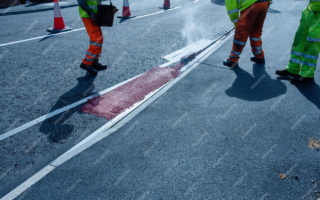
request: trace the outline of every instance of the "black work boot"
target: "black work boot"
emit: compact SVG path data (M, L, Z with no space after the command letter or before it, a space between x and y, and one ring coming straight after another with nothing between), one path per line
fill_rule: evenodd
M265 63L265 59L263 59L265 58L261 59L258 58L254 56L250 58L250 60L256 63L260 64L264 64Z
M293 76L291 77L296 76L299 74L294 74L290 72L285 69L283 70L276 70L276 74L280 76Z
M295 75L297 76L292 77L290 81L291 84L307 83L314 83L314 79L313 77L311 78L303 77L299 75Z
M92 65L94 69L98 70L98 71L102 70L106 70L107 69L107 65L104 65L97 61L94 61Z
M81 68L85 70L92 75L95 76L97 75L97 70L95 69L94 68L92 65L86 65L82 63L80 64L80 68Z
M230 59L227 59L223 61L223 65L233 68L234 68L238 67L238 63L236 62L231 61Z

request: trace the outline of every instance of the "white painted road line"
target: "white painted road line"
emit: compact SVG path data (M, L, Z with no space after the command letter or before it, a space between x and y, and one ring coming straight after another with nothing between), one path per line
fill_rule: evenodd
M59 35L73 32L83 30L85 30L85 28L79 28L81 29L76 29L66 32L59 33L53 34L42 36L37 37L23 40L13 42L2 44L0 44L0 47L9 45L14 44L25 42L34 40L39 39L47 38L52 37L56 35Z
M9 193L0 200L11 200L15 198L20 194L29 188L45 176L52 171L55 167L54 167L50 165L47 166L37 173L20 185L11 192Z
M39 123L45 120L64 112L68 110L84 103L89 99L100 96L132 80L142 75L142 74L139 75L134 77L128 80L122 82L112 87L108 88L104 90L94 94L81 100L69 105L54 111L38 118L21 126L14 129L8 132L1 135L0 136L0 141L5 139L18 133Z
M37 37L23 40L12 42L7 43L3 44L0 44L0 47L20 43L34 40L47 38L52 37L58 35L65 34L77 31L84 30L85 30L85 28L81 28L79 29L75 29L70 31L59 33L53 34L42 36ZM166 12L168 11L177 9L183 7L181 6L177 6L179 7L174 7L174 8L163 11L158 12L136 17L131 19L132 20L133 20L145 17L150 16L157 14Z
M154 13L141 16L139 16L131 19L133 20L145 17L154 15L166 12L177 9L182 7L183 6L180 6L176 7L162 11L161 11Z
M133 106L97 130L90 135L78 144L62 155L47 166L6 195L0 200L10 200L17 197L41 179L49 173L54 169L68 160L77 155L94 144L111 134L120 128L143 110L154 101L160 97L164 93L168 90L180 80L183 78L195 68L203 61L215 51L230 38L233 36L232 32L227 35L221 38L203 52L198 55L197 57L184 67L184 72L177 77L150 94L143 100L137 103Z
M189 45L170 54L162 57L162 58L167 60L171 62L176 62L180 61L181 58L185 56L189 56L190 54L198 52L201 50L202 50L207 47L215 41L211 40L201 39L203 40L199 40L199 41Z

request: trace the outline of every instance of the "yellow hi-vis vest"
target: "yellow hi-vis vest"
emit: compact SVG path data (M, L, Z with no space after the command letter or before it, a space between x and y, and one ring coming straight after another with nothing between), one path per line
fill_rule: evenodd
M226 6L228 13L229 16L232 22L235 23L238 21L239 15L239 11L243 11L244 10L256 2L258 0L225 0Z
M95 13L97 13L98 9L98 5L101 5L101 0L86 0L87 3L91 10ZM81 18L88 18L90 17L88 13L85 11L79 6L79 13Z
M314 0L310 0L308 7L309 10L312 11L320 12L320 1Z

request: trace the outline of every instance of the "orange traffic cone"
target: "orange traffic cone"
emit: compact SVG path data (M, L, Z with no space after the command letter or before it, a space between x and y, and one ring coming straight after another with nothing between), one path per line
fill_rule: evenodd
M135 16L131 16L131 14L129 4L129 0L124 0L123 3L123 9L122 16L117 16L118 18L127 19L137 17Z
M55 33L67 31L72 30L72 28L66 27L65 26L61 12L58 0L54 0L54 27L51 29L47 29L47 31Z
M171 0L164 0L164 4L162 8L161 6L160 9L169 9L174 7L171 7L170 2L170 1Z

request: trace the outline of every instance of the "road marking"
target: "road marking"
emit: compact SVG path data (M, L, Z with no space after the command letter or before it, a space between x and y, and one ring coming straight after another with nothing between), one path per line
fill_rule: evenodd
M167 60L171 62L176 62L180 61L181 58L185 56L188 56L193 53L198 52L211 44L212 44L213 40L209 40L203 39L199 41L189 45L170 54L162 57L162 58Z
M0 47L9 45L14 44L25 42L34 40L38 39L42 39L52 37L56 35L64 34L77 31L84 30L86 29L84 28L79 28L81 29L76 29L66 32L59 33L53 34L42 36L37 37L23 40L13 42L2 44L0 44Z
M55 167L48 165L40 171L27 180L16 188L1 199L2 200L11 200L15 198L20 194L29 188L34 184L37 182L53 170Z
M193 3L195 3L199 1L200 0L197 0L193 1Z
M37 37L23 40L12 42L7 43L3 44L0 44L0 47L20 43L34 40L47 38L62 34L65 34L77 31L84 30L85 30L85 28L81 28L79 29L75 29L70 31L59 33L53 34L42 36ZM132 20L133 20L145 17L150 16L157 14L166 12L168 11L177 9L182 7L183 6L179 6L177 7L163 11L158 12L145 15L139 16L136 17L131 19Z
M177 9L182 7L183 6L179 6L177 7L176 7L162 11L161 11L154 13L149 14L141 16L139 16L131 19L133 20L145 17L150 16L157 14L163 13L168 11Z
M88 99L92 99L92 98L100 96L124 84L142 75L142 74L139 75L132 78L122 82L116 85L99 92L92 95L74 103L67 106L59 109L47 114L48 115L44 115L32 121L27 123L8 132L1 135L0 136L0 141L1 141L20 132L37 124L45 120L64 112L81 104L86 103Z
M176 78L172 80L156 90L145 97L145 99L135 104L124 112L118 116L101 127L65 153L59 157L39 172L30 178L6 195L0 200L7 200L12 199L17 197L37 182L44 177L54 169L68 160L77 155L94 144L116 131L128 122L137 115L149 105L156 100L163 94L167 91L180 80L183 78L220 47L233 36L232 31L229 31L227 34L219 38L205 50L197 56L199 58L191 61L184 68L183 72Z

